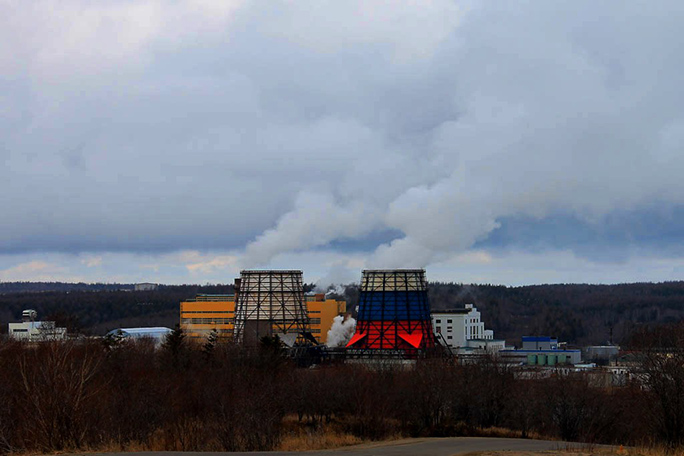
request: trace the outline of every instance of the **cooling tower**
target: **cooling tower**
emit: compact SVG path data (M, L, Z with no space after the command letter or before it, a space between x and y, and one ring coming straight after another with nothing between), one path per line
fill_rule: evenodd
M382 350L395 350L410 354L435 347L436 343L432 328L425 273L424 269L400 269L398 270L364 270L362 275L357 322L355 333L346 347L357 349Z
M262 337L278 335L285 344L292 346L299 335L309 334L309 322L303 289L302 271L293 270L285 271L263 270L246 270L241 272L241 278L239 282L239 288L236 292L236 305L234 329L234 340L248 346L256 346Z

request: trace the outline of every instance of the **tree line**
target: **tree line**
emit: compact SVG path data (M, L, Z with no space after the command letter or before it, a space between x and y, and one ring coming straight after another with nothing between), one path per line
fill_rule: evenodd
M4 340L0 348L0 453L115 450L246 451L276 449L289 434L304 429L313 436L334 429L367 441L396 436L506 435L625 445L661 444L676 448L684 444L684 362L671 354L684 352L681 325L667 329L669 336L648 330L635 338L634 347L643 355L640 381L616 389L596 382L588 374L557 368L549 376L527 375L517 367L505 364L494 357L464 364L448 360L418 360L414 366L346 364L326 365L311 369L296 368L277 343L263 344L258 350L248 351L214 338L202 344L189 343L181 331L174 331L160 349L147 341L133 342L111 337L100 340L53 342L32 345Z
M428 287L432 309L442 310L474 303L480 311L487 328L495 330L495 337L505 339L511 344L519 343L522 335L550 335L576 345L615 343L621 343L638 327L656 324L674 323L684 318L684 282L644 283L609 285L567 284L512 287L492 285L472 285L453 283L431 282ZM24 308L36 309L41 319L53 319L73 332L101 335L114 328L142 326L162 326L173 327L179 321L179 303L200 293L233 293L233 285L160 285L156 291L137 291L105 288L100 291L81 289L63 289L55 291L2 292L4 284L0 284L0 332L6 331L8 323L19 319ZM359 298L358 284L347 285L343 296L335 296L347 300L347 309L353 313ZM30 283L15 283L6 291L21 285L30 290ZM307 284L306 291L311 290L314 284ZM56 284L65 287L70 284Z

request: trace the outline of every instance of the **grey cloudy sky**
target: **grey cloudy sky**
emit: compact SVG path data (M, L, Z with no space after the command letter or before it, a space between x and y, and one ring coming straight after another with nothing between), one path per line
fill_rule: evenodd
M427 267L430 279L516 284L550 282L615 282L684 278L684 90L684 4L680 1L551 2L403 1L132 1L0 1L0 205L0 280L227 282L243 267L304 268L306 280L345 281L357 279L363 267Z

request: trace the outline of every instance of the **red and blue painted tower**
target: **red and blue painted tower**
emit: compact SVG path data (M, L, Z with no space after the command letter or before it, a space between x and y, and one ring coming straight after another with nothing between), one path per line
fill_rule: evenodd
M437 345L432 326L425 274L424 269L398 269L394 270L364 270L362 274L356 330L347 347L357 349L401 351L410 355L433 348Z

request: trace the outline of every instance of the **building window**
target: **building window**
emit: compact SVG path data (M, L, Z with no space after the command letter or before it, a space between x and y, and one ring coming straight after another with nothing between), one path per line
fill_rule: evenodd
M213 314L231 314L234 312L232 311L221 311L215 310L207 311L185 310L181 313L186 314L204 314L208 313Z
M319 325L321 323L321 319L319 318L311 318L310 320L310 324L314 324Z
M232 324L234 319L227 318L181 318L181 324L212 324L217 325Z
M448 324L451 324L452 322L451 318L450 320L449 318L447 321Z
M453 337L451 336L447 336L448 341L449 340L453 339Z
M436 322L437 324L441 323L441 319L437 319Z

